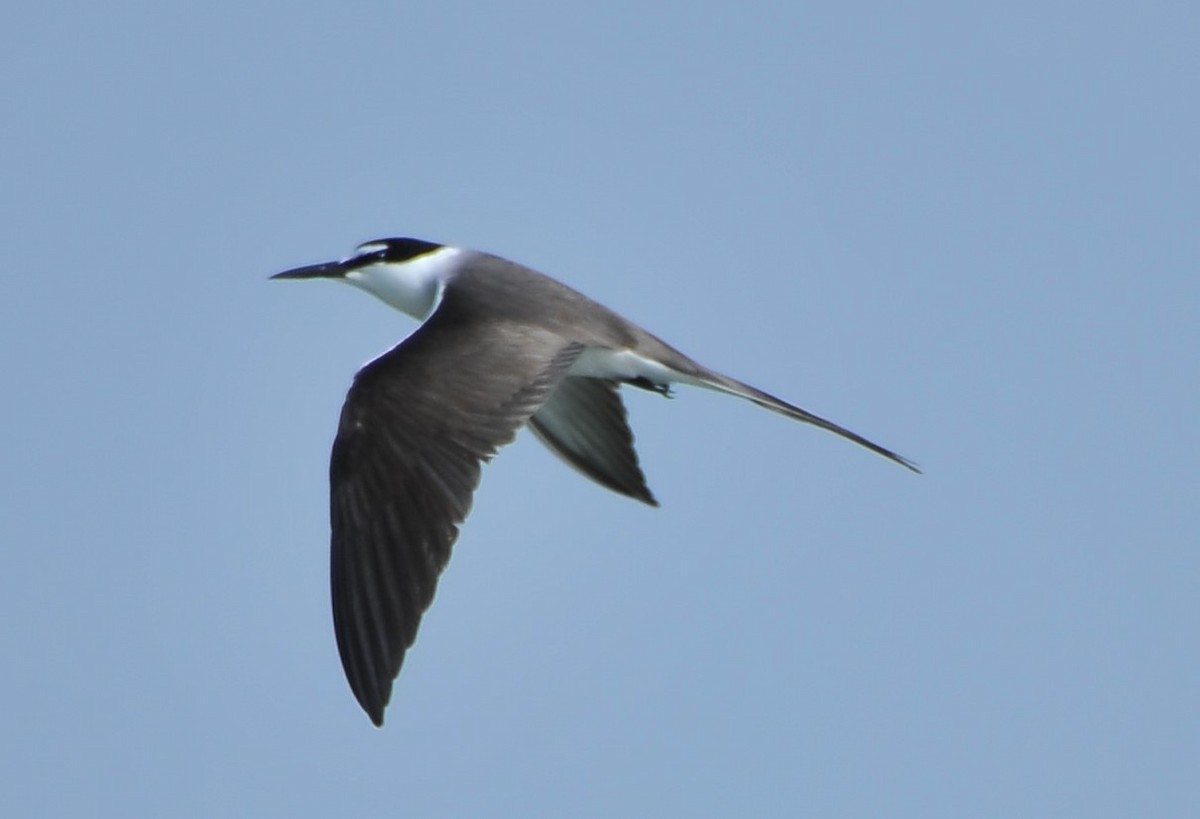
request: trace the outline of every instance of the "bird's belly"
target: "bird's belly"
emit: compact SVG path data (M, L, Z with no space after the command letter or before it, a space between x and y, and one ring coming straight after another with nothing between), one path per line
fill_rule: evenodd
M632 350L618 350L596 347L589 347L582 352L570 369L569 374L575 376L624 380L646 379L654 384L665 385L680 381L682 374L659 362L645 357Z

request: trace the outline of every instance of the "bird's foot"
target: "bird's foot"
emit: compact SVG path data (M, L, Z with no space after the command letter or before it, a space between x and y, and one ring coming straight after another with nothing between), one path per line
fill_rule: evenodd
M625 383L638 388L653 392L668 398L674 398L670 385L657 383L643 376L639 376L635 378L625 379Z

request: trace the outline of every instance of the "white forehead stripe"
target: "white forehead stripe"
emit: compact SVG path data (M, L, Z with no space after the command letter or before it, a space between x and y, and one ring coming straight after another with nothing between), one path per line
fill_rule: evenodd
M366 255L386 249L387 244L383 242L368 242L360 245L356 248L354 254L351 258L358 256Z

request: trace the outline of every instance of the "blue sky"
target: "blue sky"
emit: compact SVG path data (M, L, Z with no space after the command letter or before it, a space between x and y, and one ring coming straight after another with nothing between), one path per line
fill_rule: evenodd
M0 758L2 815L831 816L1187 816L1200 802L1198 471L1200 308L1199 12L1186 3L827 4L298 4L251 2L194 5L43 3L0 11L0 202L7 267L0 317L4 475L0 480L0 695L6 707ZM673 401L638 392L627 399L657 511L601 490L564 467L525 433L491 465L380 731L359 711L341 675L328 611L326 465L338 410L354 369L410 332L413 323L348 287L266 281L273 271L346 254L360 240L406 234L490 250L542 269L611 306L704 362L844 424L921 463L920 477L833 437L723 396L681 389Z

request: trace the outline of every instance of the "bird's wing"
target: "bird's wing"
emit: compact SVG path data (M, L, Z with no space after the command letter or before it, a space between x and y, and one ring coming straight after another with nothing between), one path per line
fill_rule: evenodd
M447 295L433 316L410 337L360 370L345 401L331 459L331 583L335 634L344 669L355 696L375 724L380 726L393 682L416 635L421 616L429 606L480 477L481 467L551 395L583 348L551 332L519 324L478 321Z
M614 380L569 376L564 379L546 402L529 421L530 427L543 443L566 462L603 486L654 506L658 505L647 485L639 464L626 411Z
M844 427L743 382L710 370L703 370L692 375L691 383L744 398L762 407L796 420L810 424L840 436L901 465L914 472L921 473L920 468L912 461Z

